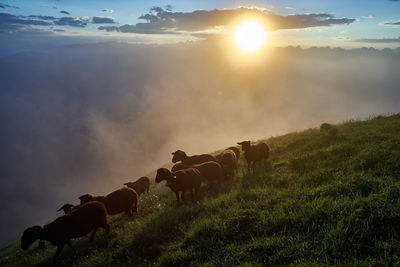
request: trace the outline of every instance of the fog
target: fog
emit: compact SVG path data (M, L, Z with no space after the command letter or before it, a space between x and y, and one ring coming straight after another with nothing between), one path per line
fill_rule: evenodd
M139 45L111 43L67 46L51 52L27 52L0 58L0 144L2 148L0 172L0 245L19 237L24 229L33 224L43 224L59 216L55 211L65 202L76 204L79 196L86 193L105 194L152 171L161 165L171 160L171 152L181 149L191 154L212 152L246 139L254 140L318 126L324 122L336 123L351 119L365 118L372 115L398 113L400 108L400 50L355 49L351 50L324 48L275 48L252 65L240 64L240 60L231 60L236 54L227 54L216 41L164 45Z

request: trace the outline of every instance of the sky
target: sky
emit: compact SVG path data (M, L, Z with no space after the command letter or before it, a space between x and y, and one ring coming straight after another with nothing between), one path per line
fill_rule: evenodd
M334 0L324 1L310 0L306 1L292 0L244 1L170 1L94 0L85 1L73 0L45 0L41 1L23 0L6 0L0 2L0 21L1 55L37 48L46 48L63 44L114 41L137 43L169 43L201 40L210 38L230 36L238 20L256 17L263 23L269 33L267 42L271 46L300 46L305 47L320 46L343 47L360 47L392 48L400 46L400 0Z

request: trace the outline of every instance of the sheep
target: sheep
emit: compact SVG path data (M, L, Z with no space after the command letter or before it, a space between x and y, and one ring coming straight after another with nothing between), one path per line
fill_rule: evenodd
M182 163L178 163L173 166L171 170L172 172L188 168L189 167L197 169L200 173L202 177L204 182L209 182L210 186L214 184L213 183L221 181L223 179L224 175L223 169L219 163L213 161L210 161L199 164L197 164L190 166L186 166L186 165Z
M42 227L37 225L27 228L23 233L21 240L21 249L26 250L30 247L32 243L39 239L43 242L43 240L48 241L58 247L54 257L58 257L66 244L71 248L73 248L70 240L76 238L84 236L91 232L90 241L93 241L96 232L99 227L104 228L108 234L111 228L107 222L107 211L104 204L96 201L92 201L86 203L78 208L65 215L59 217L52 222Z
M223 151L228 150L232 150L235 154L237 162L238 161L240 157L240 150L236 147L231 146L231 147L228 148ZM216 156L216 157L219 163L220 161L221 163L221 157L223 152L221 152L221 153Z
M159 183L164 180L167 180L166 186L170 187L171 190L176 194L177 206L178 208L180 205L180 199L185 200L185 191L189 190L193 200L195 195L197 195L199 189L201 184L202 178L201 174L197 169L193 168L188 168L176 171L171 173L168 169L164 168L158 168L157 173L155 181ZM181 197L178 195L181 191Z
M135 190L139 197L140 197L140 195L145 193L146 191L148 194L150 185L150 180L148 177L144 176L140 178L137 181L133 182L124 183L126 186L134 190Z
M250 172L252 166L253 171L254 173L255 164L258 162L264 161L268 159L270 150L268 145L265 143L260 143L255 145L251 145L250 141L245 141L241 142L236 143L240 145L241 145L244 152L245 157L248 164L248 172Z
M75 206L71 204L67 203L57 210L58 211L59 211L63 210L64 212L64 214L68 214L69 213L74 209L80 206Z
M107 209L108 214L112 215L120 213L125 211L128 216L132 217L134 212L138 215L138 197L137 193L133 190L129 188L122 188L112 192L106 196L93 196L89 194L86 194L79 197L81 205L89 201L98 201L104 203Z
M239 160L240 156L240 150L236 147L232 146L228 148L226 148L232 150L235 154L237 162Z
M234 172L237 167L237 160L236 155L233 150L229 149L225 149L220 155L220 163L224 171L225 175L225 177L232 177L232 176Z
M189 165L184 164L181 162L175 164L174 165L171 169L171 172L177 171L183 169L190 167Z
M178 150L172 153L173 156L172 161L174 163L175 163L179 161L186 165L191 166L191 165L203 163L209 161L213 161L218 162L218 160L213 156L208 154L196 155L191 156L187 156L185 152L181 150Z

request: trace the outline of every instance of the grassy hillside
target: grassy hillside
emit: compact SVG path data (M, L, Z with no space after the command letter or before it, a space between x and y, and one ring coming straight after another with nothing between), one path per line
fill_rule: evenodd
M57 262L61 266L79 265L84 266L158 265L162 266L181 265L198 265L211 266L247 264L252 265L294 265L299 266L344 264L357 265L400 265L400 114L388 117L379 116L366 121L354 121L335 126L337 131L320 132L318 128L267 139L272 151L270 162L251 175L243 173L244 159L240 159L240 168L234 179L218 186L207 192L203 189L201 202L175 208L175 195L162 184L153 184L149 195L145 195L140 202L140 216L130 220L124 215L110 217L111 231L107 238L103 230L99 231L95 242L89 244L88 237L74 240L75 251L66 247ZM27 251L22 251L18 242L0 251L0 266L53 266L52 257L56 249L49 244L46 250L37 249L37 242Z

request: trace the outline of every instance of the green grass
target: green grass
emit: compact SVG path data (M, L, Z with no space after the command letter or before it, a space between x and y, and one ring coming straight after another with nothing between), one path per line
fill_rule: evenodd
M266 165L258 168L254 174L244 174L245 165L242 157L238 172L234 178L207 192L204 187L201 202L188 204L175 209L175 195L162 185L153 184L149 195L145 195L140 202L139 217L128 219L124 214L110 217L111 231L108 237L100 230L94 243L88 243L88 236L73 241L74 251L66 247L56 263L60 266L119 266L123 265L140 266L148 265L163 266L214 266L253 265L257 266L274 265L308 266L323 265L358 265L363 266L400 265L400 115L380 116L364 121L353 121L334 126L336 131L320 132L318 128L271 138L265 141L271 146L271 158ZM0 266L55 266L51 258L56 249L48 244L46 250L39 250L36 243L27 251L22 251L18 242L0 250Z

